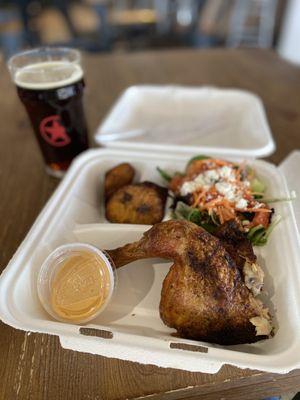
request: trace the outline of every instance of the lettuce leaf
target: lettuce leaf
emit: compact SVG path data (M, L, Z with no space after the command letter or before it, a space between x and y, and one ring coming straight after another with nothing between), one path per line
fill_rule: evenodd
M187 166L187 167L194 161L201 160L210 159L211 157L204 155L198 155L193 157L188 161Z
M179 201L176 205L175 210L174 208L173 215L174 219L184 219L194 223L200 226L210 233L214 232L218 226L211 216L205 211L200 211L199 209L189 206L183 202Z
M172 180L172 176L170 175L165 171L159 167L156 167L156 168L160 175L165 181L170 182Z
M278 216L272 220L274 221L267 227L269 228L265 228L261 225L258 225L250 229L247 235L248 239L250 240L252 244L258 246L262 246L266 244L271 233L277 224L280 222L281 218L282 217Z

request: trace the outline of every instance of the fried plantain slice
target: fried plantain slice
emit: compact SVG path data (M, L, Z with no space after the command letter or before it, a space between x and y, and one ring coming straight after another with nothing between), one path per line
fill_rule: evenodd
M106 217L110 222L121 223L144 224L152 225L162 220L164 216L165 205L167 200L168 190L151 182L145 182L137 184L127 185L117 190L108 200L106 206Z
M133 181L135 173L135 169L128 163L121 163L106 172L104 182L104 187L105 201L107 201L111 195L123 186L131 184Z

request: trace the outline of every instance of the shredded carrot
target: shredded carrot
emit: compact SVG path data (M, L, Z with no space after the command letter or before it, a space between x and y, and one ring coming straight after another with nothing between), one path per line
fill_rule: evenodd
M248 207L241 209L236 209L236 202L232 202L219 193L215 185L212 186L207 190L202 187L196 190L193 194L193 201L192 206L207 211L209 215L215 214L218 217L221 224L229 220L234 218L238 215L237 213L249 212L254 213L271 213L272 211L265 204L261 203L262 208L254 208L253 205L257 204L257 203L253 196L256 195L262 195L262 193L256 192L251 192L251 188L245 185L242 179L242 174L247 164L244 162L237 167L233 169L235 177L234 183L238 191L247 202ZM227 165L232 167L236 165L236 164L223 160L217 159L206 159L195 161L194 170L192 164L191 167L190 176L195 175L196 171L198 174L207 170L213 170ZM250 174L254 175L253 169ZM204 168L200 169L202 165ZM248 180L250 175L248 173Z
M248 208L244 209L239 209L239 211L244 212L256 212L254 213L260 212L264 212L271 213L272 211L271 209L259 208Z
M222 166L227 165L232 165L234 164L230 162L225 160L217 159L213 159L213 161L214 161L216 165L224 165Z
M224 219L222 209L222 207L217 207L216 209L216 213L218 216L220 220L221 225L222 224L224 223Z
M202 189L198 190L196 193L195 191L194 195L197 194L198 191L200 192L195 199L193 205L193 207L197 206L200 202L201 198L204 197L204 196L206 193L207 192Z

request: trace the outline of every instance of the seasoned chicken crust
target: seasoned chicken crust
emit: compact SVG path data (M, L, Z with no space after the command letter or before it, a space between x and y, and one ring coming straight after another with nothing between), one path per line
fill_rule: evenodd
M140 240L108 252L117 267L123 266L133 261L146 258L159 257L174 261L163 283L159 310L161 318L166 325L177 330L178 334L185 338L193 339L225 345L251 343L268 337L272 330L270 315L260 300L256 299L244 283L243 274L220 240L193 223L182 220L172 220L156 224L147 231Z

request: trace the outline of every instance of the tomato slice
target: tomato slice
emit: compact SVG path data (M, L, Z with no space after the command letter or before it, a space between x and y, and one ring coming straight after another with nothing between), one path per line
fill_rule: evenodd
M251 223L251 227L252 226L262 225L264 228L268 228L270 221L271 213L265 212L261 212L257 211Z

